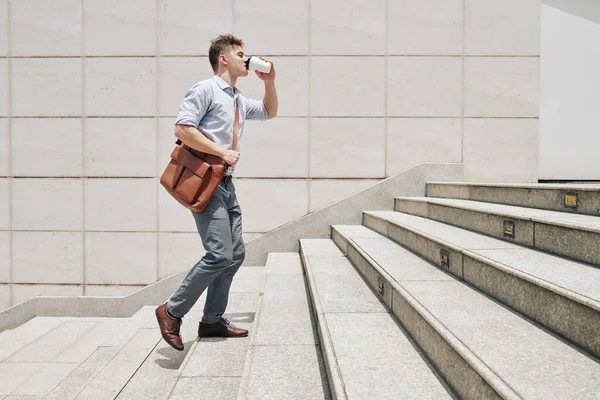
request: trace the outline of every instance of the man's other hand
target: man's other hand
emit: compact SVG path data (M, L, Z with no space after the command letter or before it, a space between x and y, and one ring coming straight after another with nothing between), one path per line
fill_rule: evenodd
M224 153L222 158L228 165L232 166L232 167L236 165L239 160L240 156L240 153L236 151L230 150L226 150Z

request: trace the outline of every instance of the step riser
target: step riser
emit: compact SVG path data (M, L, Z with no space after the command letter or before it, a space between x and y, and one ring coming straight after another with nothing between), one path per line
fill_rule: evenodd
M516 188L478 186L448 185L429 183L427 187L427 197L462 199L535 208L556 211L567 212L587 215L600 216L600 191L595 191L552 189ZM564 202L566 194L577 195L577 209L566 207Z
M363 220L364 225L372 229L421 256L436 265L524 315L566 338L574 344L600 358L600 338L596 332L600 332L600 312L594 309L527 281L484 262L473 255L453 249L444 243L422 236L377 217L365 214ZM449 267L442 265L440 256L442 249L448 253Z
M395 211L423 217L474 231L493 237L529 247L546 251L558 255L600 266L600 251L598 251L598 243L600 243L600 234L593 232L509 217L501 216L483 212L467 210L423 202L400 199L395 199ZM514 224L514 238L505 236L505 221Z
M391 279L386 273L376 268L369 259L349 243L344 236L333 230L334 241L347 256L352 263L361 273L372 289L389 308L425 354L427 355L440 374L453 390L463 399L500 399L504 397L497 392L503 393L505 398L515 398L512 392L507 392L501 388L497 388L498 392L478 373L476 367L472 366L427 320L413 305L405 296L411 296L399 289L398 284L392 284ZM382 295L380 282L384 282Z

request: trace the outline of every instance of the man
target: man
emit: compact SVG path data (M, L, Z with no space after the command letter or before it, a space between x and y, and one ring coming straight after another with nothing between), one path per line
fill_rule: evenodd
M163 338L171 346L180 351L184 348L180 333L181 320L189 311L204 291L208 289L204 312L198 331L198 337L241 337L249 335L247 330L237 328L223 318L233 277L244 260L245 248L242 237L242 217L231 175L240 157L239 148L232 148L234 128L238 128L240 140L247 119L272 119L277 115L278 103L274 80L275 72L273 65L269 73L255 72L265 85L265 94L262 102L244 98L235 86L238 78L248 76L242 40L229 34L219 36L210 43L209 59L215 75L211 78L197 83L187 93L180 107L176 123L175 136L191 148L220 157L230 166L205 211L201 213L192 212L206 252L205 256L192 268L179 287L167 302L156 309L156 315ZM233 122L239 112L238 127Z

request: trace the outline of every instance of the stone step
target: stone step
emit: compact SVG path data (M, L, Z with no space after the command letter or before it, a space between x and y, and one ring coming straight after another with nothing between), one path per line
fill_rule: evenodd
M250 346L237 398L242 399L326 399L330 396L320 358L320 352L313 333L310 310L298 253L272 253L268 255L263 293L258 306L256 326L250 336Z
M246 338L237 339L205 338L199 339L197 335L198 324L202 317L206 294L206 290L183 320L181 331L185 351L180 352L173 349L161 339L118 394L117 400L158 400L195 398L201 394L206 398L217 399L231 399L238 390L244 363L246 358L248 345ZM230 291L229 301L225 317L238 326L250 329L253 322L265 269L261 267L242 267L235 276ZM146 322L142 329L155 331L160 336L157 323L154 317Z
M145 325L154 318L154 307L146 305L124 323L118 330L107 335L104 340L96 348L93 354L82 363L48 395L46 399L76 399L80 400L89 399L114 399L121 391L136 372L160 340L160 334L157 329L145 329ZM80 343L82 348L89 348L90 343Z
M184 400L194 398L206 398L220 400L229 400L235 398L239 389L250 343L250 338L233 338L229 339L215 338L197 338L197 332L198 324L201 319L206 296L206 291L184 319L184 324L188 324L188 329L194 329L183 338L195 339L195 345L190 351L190 355L182 364L177 375L177 379L169 399L174 400ZM242 267L235 276L231 287L227 310L224 316L235 325L248 330L252 333L256 328L256 314L265 276L265 267Z
M596 184L510 184L447 182L427 182L427 197L452 198L503 204L589 215L600 216L600 185Z
M118 318L59 318L37 317L7 333L4 337L7 341L0 348L10 347L11 343L15 344L11 355L2 359L0 363L0 394L16 398L22 397L41 398L70 398L64 395L57 397L49 395L59 385L73 376L83 363L90 363L97 349L113 334L126 324L127 320ZM95 368L91 373L96 374L99 368ZM80 386L76 393L84 386ZM12 339L9 335L15 335Z
M457 199L415 198L396 198L395 203L395 210L401 212L424 217L461 227L515 243L600 266L600 217L570 214L559 212Z
M365 227L353 226L349 227L337 226L335 240L348 257L393 312L401 323L436 366L440 373L462 399L500 398L509 399L597 399L600 392L600 364L563 341L513 312L401 246Z
M64 322L69 318L40 317L36 317L17 327L15 329L3 331L0 340L0 362L2 362L8 357L17 352L46 334Z
M130 318L35 318L10 331L4 331L0 340L0 398L6 395L50 399L186 399L201 392L212 398L232 399L237 393L247 352L248 341L244 347L234 346L232 341L216 339L203 339L197 342L197 329L205 299L205 293L186 317L182 329L185 345L185 352L175 351L161 339L154 313L155 306L144 307ZM235 277L232 285L226 317L237 325L248 327L252 325L264 277L264 267L242 267ZM227 374L236 375L232 380Z
M596 356L600 356L600 271L595 267L519 246L496 239L424 218L396 212L365 212L364 225L393 240L512 308L563 336L576 345Z
M300 241L303 261L322 349L324 355L333 399L450 399L454 396L436 374L435 370L415 347L390 312L364 282L358 273L330 239L305 239Z

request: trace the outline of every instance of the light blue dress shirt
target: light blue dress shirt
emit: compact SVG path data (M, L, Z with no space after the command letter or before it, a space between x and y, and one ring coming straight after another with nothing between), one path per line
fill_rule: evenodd
M232 149L234 120L235 116L235 101L238 101L240 111L239 132L237 147L236 151L239 151L246 119L267 120L267 111L262 101L244 98L237 88L233 88L218 76L198 82L187 92L183 101L180 106L176 124L189 125L194 126L212 141L227 149Z

